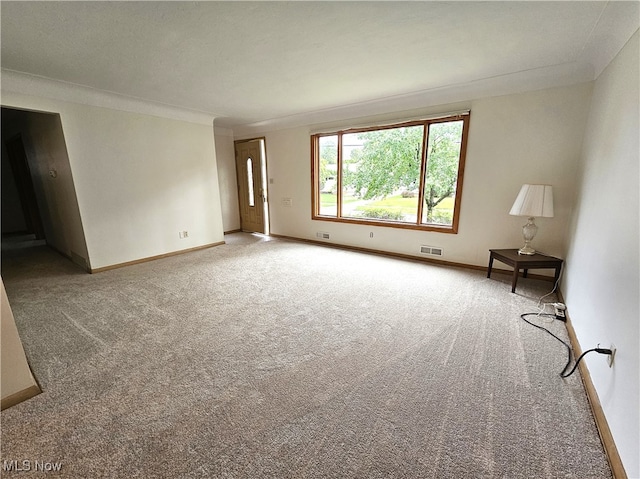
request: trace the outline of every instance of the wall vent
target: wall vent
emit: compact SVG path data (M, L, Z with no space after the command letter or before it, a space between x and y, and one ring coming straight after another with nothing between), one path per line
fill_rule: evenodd
M316 235L318 238L325 239L330 239L330 234L326 232L317 232Z
M421 246L420 249L420 253L425 254L439 256L443 256L443 249L439 247L427 246Z

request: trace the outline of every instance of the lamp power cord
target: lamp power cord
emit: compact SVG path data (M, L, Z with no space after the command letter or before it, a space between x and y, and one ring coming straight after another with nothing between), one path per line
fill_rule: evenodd
M528 320L526 316L536 316L538 317L543 316L556 318L555 314L547 313L541 313L524 313L520 315L521 319L530 325L546 332L566 347L568 354L567 362L560 374L561 378L566 378L570 376L574 373L583 357L587 354L594 351L600 354L611 355L614 353L611 349L598 347L590 349L584 352L579 356L570 372L566 373L567 370L571 364L572 352L570 345L543 326L538 325Z

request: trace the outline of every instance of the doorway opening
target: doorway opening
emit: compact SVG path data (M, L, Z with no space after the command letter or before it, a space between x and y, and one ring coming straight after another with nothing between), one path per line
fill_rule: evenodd
M91 267L67 150L60 114L56 113L1 107L1 143L2 149L1 174L1 243L3 251L22 249L45 244L88 271Z
M267 182L266 151L264 138L236 141L235 146L236 167L240 213L241 231L269 235L269 210L268 205Z

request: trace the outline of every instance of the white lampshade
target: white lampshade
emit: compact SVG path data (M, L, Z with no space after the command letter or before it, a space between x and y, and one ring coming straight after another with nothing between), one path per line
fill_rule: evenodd
M552 185L534 185L524 184L521 189L510 211L509 215L532 217L554 217Z

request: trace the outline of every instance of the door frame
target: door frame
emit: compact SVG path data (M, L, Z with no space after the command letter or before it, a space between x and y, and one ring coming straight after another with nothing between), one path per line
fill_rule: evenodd
M261 161L260 176L264 191L264 212L263 216L264 224L264 233L259 233L261 234L270 235L270 217L269 196L268 185L269 187L268 174L267 150L266 143L266 137L262 136L263 137L258 137L239 140L234 140L234 160L236 172L236 181L241 231L242 229L242 208L240 186L241 176L238 170L238 164L236 150L238 144L260 141L261 145Z

